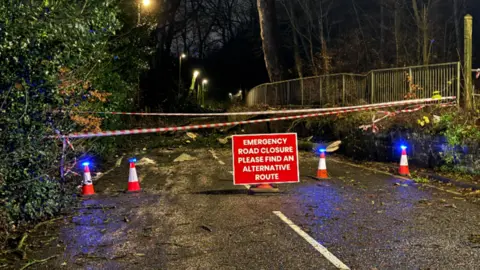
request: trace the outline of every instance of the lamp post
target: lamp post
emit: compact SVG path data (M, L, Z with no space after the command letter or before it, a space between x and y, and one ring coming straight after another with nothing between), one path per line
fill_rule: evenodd
M182 64L182 59L185 59L187 57L186 54L182 53L179 57L179 90L181 90L182 86L181 70Z
M141 10L142 4L145 8L146 7L150 6L151 2L151 0L137 0L137 9L138 13L137 18L137 26L140 25L141 19Z
M201 98L202 106L206 105L204 104L205 100L204 98L205 94L205 90L206 86L208 83L208 79L204 79L202 82L202 89Z
M192 81L190 88L190 92L193 93L195 89L195 83L197 78L200 74L201 73L197 70L194 70Z

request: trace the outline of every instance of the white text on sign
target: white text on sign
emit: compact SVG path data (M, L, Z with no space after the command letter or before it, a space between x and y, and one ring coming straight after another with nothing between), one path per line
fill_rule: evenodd
M234 179L236 184L244 184L242 183L254 184L259 182L272 183L298 182L298 166L297 143L296 134L261 134L259 135L239 135L233 137L234 171ZM241 176L241 180L237 177ZM243 182L237 181L237 179Z

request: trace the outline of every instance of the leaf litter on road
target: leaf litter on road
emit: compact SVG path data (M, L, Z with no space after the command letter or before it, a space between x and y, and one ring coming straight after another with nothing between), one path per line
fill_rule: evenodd
M205 230L209 232L213 232L213 231L210 227L203 225L201 225L200 228L203 228L201 229Z
M471 234L468 239L472 244L480 244L480 234Z

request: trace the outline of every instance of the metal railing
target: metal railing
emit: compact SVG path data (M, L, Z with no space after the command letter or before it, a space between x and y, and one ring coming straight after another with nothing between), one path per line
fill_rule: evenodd
M472 97L473 102L473 106L475 110L477 109L479 104L480 104L480 90L475 86L479 85L475 83L475 79L478 80L480 79L480 78L477 78L477 74L480 74L480 68L474 69L476 68L472 69L472 78L474 78L473 83L473 93L472 91L473 99Z
M439 91L442 96L459 96L460 90L460 61L451 63L439 64L425 66L417 66L398 68L374 70L365 75L344 73L311 77L263 84L251 89L248 93L246 99L247 106L251 106L264 104L275 106L295 105L328 107L342 105L353 105L369 103L377 103L402 100L406 99L410 94L410 98L425 98L432 97L435 91Z

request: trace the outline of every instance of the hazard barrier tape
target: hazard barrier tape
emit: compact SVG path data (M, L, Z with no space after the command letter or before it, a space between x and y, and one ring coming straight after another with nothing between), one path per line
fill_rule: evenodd
M377 112L385 114L384 116L378 119L374 119L377 117L376 116L375 114L372 118L372 124L370 125L363 125L358 128L366 131L371 128L373 133L377 133L380 129L379 128L376 124L382 120L383 120L391 116L394 116L401 113L409 113L418 111L426 107L427 106L434 105L432 104L426 105L421 105L411 109L407 109L399 110L394 112L382 111ZM440 104L441 107L446 107L456 105L453 103L447 103L443 104Z
M167 127L143 129L123 130L84 133L75 133L63 136L63 137L74 138L87 138L96 137L117 136L137 134L158 133L162 132L195 130L197 129L214 128L256 123L270 122L277 121L298 119L316 117L325 115L329 115L353 112L366 111L381 108L392 107L396 105L387 104L385 105L378 105L375 107L365 107L361 108L347 109L325 112L321 112L310 114L298 115L264 119L250 120L208 124L194 125L175 127ZM442 99L436 99L434 100L430 99L428 100L437 102ZM450 98L441 98L444 99L452 99ZM432 105L440 105L438 104L429 104Z
M344 107L325 108L305 109L288 110L268 111L261 111L239 112L215 113L152 113L130 112L114 112L72 111L69 113L84 114L125 115L144 116L193 116L197 117L212 116L230 116L253 115L263 115L284 114L307 113L316 112L337 111L349 109L364 108L370 108L380 106L386 106L390 107L408 105L423 103L442 100L455 100L457 97L445 97L441 99L426 98L428 99L419 99L391 102L363 105Z

